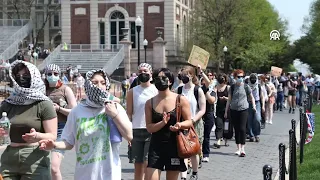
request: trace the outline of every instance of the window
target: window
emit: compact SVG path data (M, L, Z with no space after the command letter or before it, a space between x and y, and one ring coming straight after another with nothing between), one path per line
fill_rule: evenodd
M100 43L101 45L105 45L105 23L103 22L99 22L99 29L100 39Z
M132 43L132 48L136 48L136 29L135 22L130 22L130 40L133 44Z
M52 0L52 4L60 4L60 0Z
M116 11L112 13L110 17L110 36L111 44L118 44L118 42L122 40L124 37L122 30L125 26L125 20L124 16L121 12L117 11Z
M52 27L60 27L60 14L53 14L52 19L53 23L52 21Z
M36 26L37 28L41 28L44 22L44 17L43 13L37 13L36 16L37 23Z
M44 4L44 0L37 0L37 4Z

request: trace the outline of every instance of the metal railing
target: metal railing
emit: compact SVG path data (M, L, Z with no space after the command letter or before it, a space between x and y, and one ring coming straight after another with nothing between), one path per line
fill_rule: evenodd
M102 45L98 44L68 44L66 45L62 44L61 49L62 52L92 52L90 53L99 52L117 52L121 49L123 45L119 44Z
M0 59L5 60L12 58L17 52L19 48L19 43L27 36L28 36L32 29L32 21L30 20L26 21L24 20L20 20L22 25L23 24L25 25L10 37L9 38L10 40L6 42L8 45L8 46L0 55ZM3 23L4 22L0 20L0 22L1 22ZM27 24L24 24L25 23Z
M38 65L38 69L41 70L43 70L47 65L51 64L54 60L55 59L57 58L61 51L62 45L60 45L56 47L53 52L51 52L47 58L44 59L42 63Z
M108 62L107 63L104 67L105 71L110 75L117 69L123 60L124 58L124 48L122 44L121 47L117 54ZM118 46L120 46L119 44Z

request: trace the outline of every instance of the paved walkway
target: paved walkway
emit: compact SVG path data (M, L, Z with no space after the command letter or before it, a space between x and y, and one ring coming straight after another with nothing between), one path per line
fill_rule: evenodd
M291 127L291 118L298 118L298 112L294 115L290 114L286 111L283 112L276 112L274 118L273 125L267 125L266 129L263 130L260 137L261 141L260 143L250 142L247 143L246 150L247 155L244 159L234 155L236 148L233 140L229 142L230 146L228 147L223 147L219 149L215 149L211 148L210 163L204 163L202 168L199 171L199 180L212 180L216 179L225 180L263 180L262 171L262 167L266 164L273 166L273 178L276 174L278 169L278 146L281 142L287 145L289 141L288 131ZM66 153L61 166L63 176L63 180L73 180L74 166L75 162L76 162L74 149ZM122 177L123 180L133 180L133 165L128 163L127 154L127 144L125 141L121 147L120 153L121 155L123 172ZM214 142L214 133L212 133L212 137L211 146ZM165 179L165 173L163 173L161 179Z

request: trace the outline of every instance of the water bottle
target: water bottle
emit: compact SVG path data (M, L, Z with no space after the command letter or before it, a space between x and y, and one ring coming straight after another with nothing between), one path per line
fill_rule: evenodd
M122 142L122 137L115 123L114 123L112 118L108 117L108 123L110 127L110 139L111 143L117 143Z
M2 118L0 120L0 127L4 129L5 133L1 138L0 136L0 145L10 144L10 125L11 125L10 121L7 116L7 113L5 112L2 113Z

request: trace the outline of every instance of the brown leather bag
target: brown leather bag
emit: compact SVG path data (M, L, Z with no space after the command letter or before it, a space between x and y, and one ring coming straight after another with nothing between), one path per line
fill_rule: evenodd
M194 128L193 125L192 125L189 130L179 130L176 137L177 141L178 156L181 158L189 158L200 153L201 149L199 140ZM178 95L176 102L176 112L177 122L180 122L181 114L182 109L180 103L180 99L181 95Z

